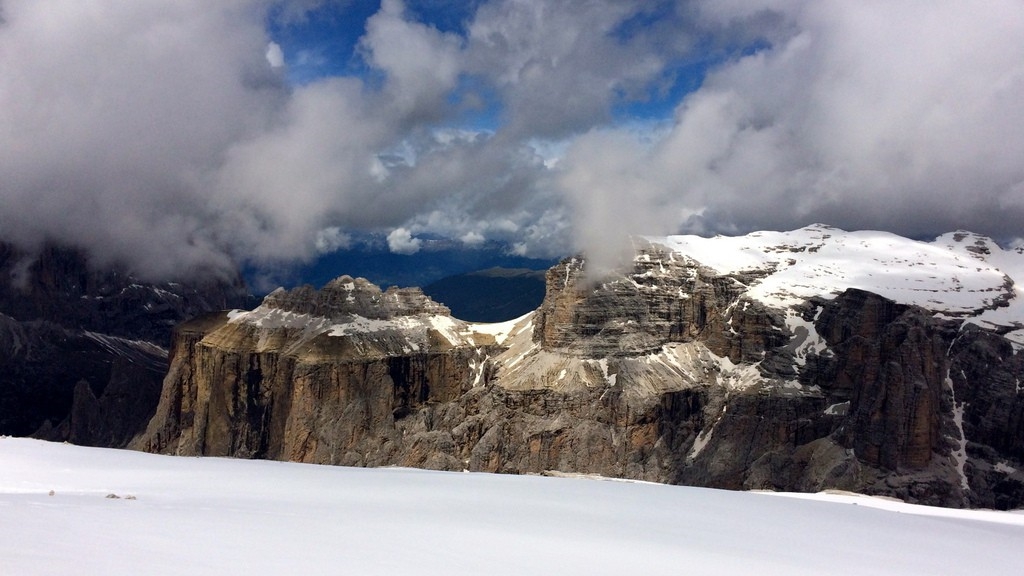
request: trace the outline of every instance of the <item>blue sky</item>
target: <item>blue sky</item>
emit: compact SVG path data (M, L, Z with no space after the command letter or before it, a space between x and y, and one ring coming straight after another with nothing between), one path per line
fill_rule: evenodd
M628 250L627 234L737 234L759 229L792 229L818 221L848 229L880 229L922 238L963 227L1009 243L1021 240L1024 204L1024 5L1015 0L854 3L843 0L594 0L360 1L346 0L0 0L0 195L0 232L29 249L52 239L85 247L100 261L124 260L142 275L165 277L245 266L270 270L357 248L369 238L394 254L413 255L440 242L470 250L498 246L518 256L549 258L580 251L609 266Z
M319 78L340 75L362 75L367 73L367 68L356 53L357 44L365 32L366 19L379 11L380 2L354 2L343 5L326 4L302 16L287 17L282 13L283 7L279 6L271 10L267 20L267 27L271 40L281 46L288 68L288 81L295 85L306 84Z

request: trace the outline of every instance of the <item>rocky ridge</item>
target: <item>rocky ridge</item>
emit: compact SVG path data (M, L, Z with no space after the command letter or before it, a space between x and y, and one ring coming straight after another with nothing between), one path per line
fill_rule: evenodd
M728 488L812 491L833 488L888 495L927 504L1008 508L1024 506L1024 363L1020 295L1014 279L1024 277L1024 255L968 233L953 233L926 244L879 233L849 233L820 225L788 233L758 233L739 238L653 237L639 243L632 271L604 278L588 278L583 258L569 258L547 272L547 295L540 309L514 322L486 325L460 322L415 289L382 291L368 282L343 276L318 292L308 288L275 292L253 311L213 315L178 327L157 415L132 446L155 452L267 458L347 465L392 465L514 473L569 472Z

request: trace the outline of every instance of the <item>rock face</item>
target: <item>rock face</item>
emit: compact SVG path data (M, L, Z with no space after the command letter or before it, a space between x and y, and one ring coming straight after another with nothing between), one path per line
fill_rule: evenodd
M1007 508L1024 506L1024 341L1015 278L1024 270L1024 257L964 232L928 244L817 226L790 233L763 233L738 239L650 238L639 250L631 271L611 277L589 278L582 258L569 258L547 272L547 296L538 311L506 324L469 324L455 319L416 290L381 290L365 281L342 276L318 292L308 288L273 293L254 311L214 314L178 327L157 414L132 446L161 453L253 457L348 465L395 465L511 473L571 472L727 488L811 491L833 488L888 495L926 504Z
M364 280L341 277L317 292L307 287L271 293L260 307L249 313L217 314L180 325L171 354L171 366L157 413L145 435L134 444L146 450L176 453L269 458L335 464L381 465L394 462L402 449L413 450L397 422L421 418L424 407L452 404L488 376L487 353L497 351L494 335L473 332L468 324L449 317L447 309L429 299L417 289L390 289L385 292ZM443 452L421 448L423 462L402 461L415 466L429 461L442 468L458 467Z
M241 282L212 281L196 285L168 283L158 285L140 281L117 268L95 269L84 252L50 245L33 254L0 242L0 434L27 435L38 432L38 436L88 445L123 446L142 430L154 412L167 366L167 349L174 324L201 313L247 303L247 294Z

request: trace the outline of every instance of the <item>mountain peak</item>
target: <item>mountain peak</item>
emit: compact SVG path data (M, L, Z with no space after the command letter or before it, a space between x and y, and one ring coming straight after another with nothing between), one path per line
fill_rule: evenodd
M260 308L304 314L332 320L344 320L356 316L372 319L385 319L422 314L446 316L450 314L448 308L424 295L420 288L403 288L391 287L384 291L366 279L344 275L330 281L319 291L308 285L289 290L278 289L267 296Z
M1013 319L1024 319L1024 305L1017 296L1017 279L1024 278L1024 258L1019 251L1001 249L992 239L966 231L959 231L943 235L930 242L915 241L886 232L874 231L849 232L823 225L817 224L789 232L762 231L736 237L703 238L696 236L646 237L652 245L661 247L674 257L691 259L722 274L752 273L760 278L749 284L748 296L768 306L786 309L814 297L831 298L847 289L854 288L870 291L900 303L918 306L952 317L972 318L995 325L1015 326Z

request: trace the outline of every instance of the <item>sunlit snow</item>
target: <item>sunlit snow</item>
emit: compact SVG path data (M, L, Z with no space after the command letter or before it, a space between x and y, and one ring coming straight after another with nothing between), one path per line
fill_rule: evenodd
M783 308L790 307L814 296L830 297L852 287L873 292L901 303L918 305L936 312L959 316L976 314L987 308L976 321L1010 326L1024 318L1021 291L1012 281L1024 277L1024 254L1015 250L1003 250L990 239L964 232L946 234L930 242L913 241L887 232L869 231L848 232L823 225L815 225L789 232L758 232L736 237L673 236L649 239L722 274L753 272L768 275L751 285L747 295L768 305Z
M175 457L47 443L25 439L0 438L0 573L25 576L80 574L131 575L429 574L839 574L1019 574L1024 568L1018 549L1024 538L1024 516L1010 513L937 509L850 495L824 495L792 497L590 479L435 472L403 469L359 469L260 461Z

